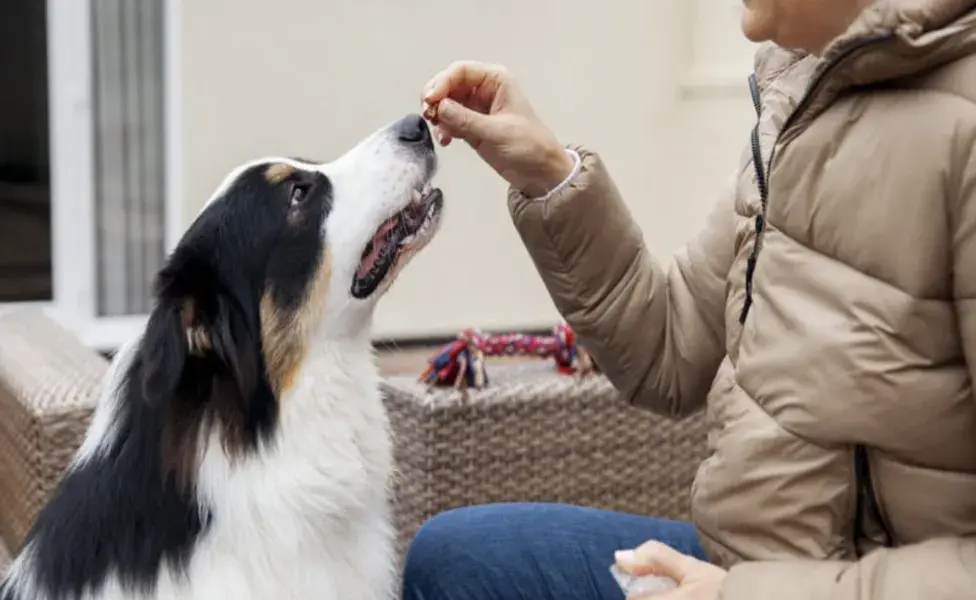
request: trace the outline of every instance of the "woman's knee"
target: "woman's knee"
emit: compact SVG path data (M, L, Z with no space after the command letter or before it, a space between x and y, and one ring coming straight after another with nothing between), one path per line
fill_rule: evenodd
M409 547L404 567L404 600L440 600L450 598L445 590L490 586L490 582L480 580L498 570L481 568L487 566L505 568L499 562L504 560L506 552L499 552L496 544L484 542L498 537L489 533L492 529L505 526L504 512L506 507L500 505L459 508L436 515L424 524L416 533Z
M619 592L608 570L614 550L631 546L619 542L623 534L643 522L641 518L567 505L514 503L510 504L493 504L454 510L435 516L417 532L407 555L404 576L404 600L466 600L549 597L608 598Z
M405 576L421 576L425 578L430 574L442 569L445 562L453 561L462 553L473 550L471 543L472 530L470 526L473 518L478 517L477 513L483 512L482 507L466 507L443 512L429 519L417 532L411 542L406 559Z
M407 557L407 567L414 566L426 565L444 556L444 552L452 547L463 543L462 538L465 534L465 529L459 525L464 519L464 513L475 508L460 508L437 514L422 525L411 541Z

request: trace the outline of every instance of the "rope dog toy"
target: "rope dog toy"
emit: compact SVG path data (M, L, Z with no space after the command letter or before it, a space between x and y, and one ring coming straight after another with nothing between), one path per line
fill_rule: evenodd
M472 387L478 389L488 386L488 380L485 363L486 357L501 356L533 356L554 360L560 373L584 376L598 370L588 353L579 345L575 334L568 324L562 323L556 326L551 336L534 336L515 333L501 334L485 334L476 329L464 329L455 340L446 345L430 359L428 365L418 380L431 386L452 386L459 389Z

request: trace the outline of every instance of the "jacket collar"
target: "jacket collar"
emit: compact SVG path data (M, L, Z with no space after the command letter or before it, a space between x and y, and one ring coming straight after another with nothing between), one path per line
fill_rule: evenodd
M796 121L801 122L813 117L831 103L842 92L853 87L882 83L922 73L976 51L976 0L878 0L866 8L843 34L834 39L819 58L801 51L789 50L767 43L757 51L755 69L759 89L764 89L779 79L797 95L804 94L802 115Z

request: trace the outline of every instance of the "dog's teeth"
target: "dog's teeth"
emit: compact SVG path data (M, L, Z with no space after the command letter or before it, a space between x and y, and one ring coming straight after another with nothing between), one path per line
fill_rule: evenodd
M419 203L422 199L423 195L421 191L419 190L413 189L412 194L411 201L415 203Z

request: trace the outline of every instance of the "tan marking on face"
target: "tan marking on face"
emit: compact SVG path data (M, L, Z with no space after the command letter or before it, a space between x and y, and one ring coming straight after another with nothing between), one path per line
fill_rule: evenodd
M285 163L276 163L270 165L265 172L265 177L268 182L272 184L277 184L283 181L295 172L295 167Z
M268 376L275 395L279 398L292 387L307 353L310 333L321 318L325 308L325 300L331 274L331 255L327 247L321 259L316 275L301 306L294 312L283 312L274 302L271 290L266 291L261 300L260 307L263 352Z

